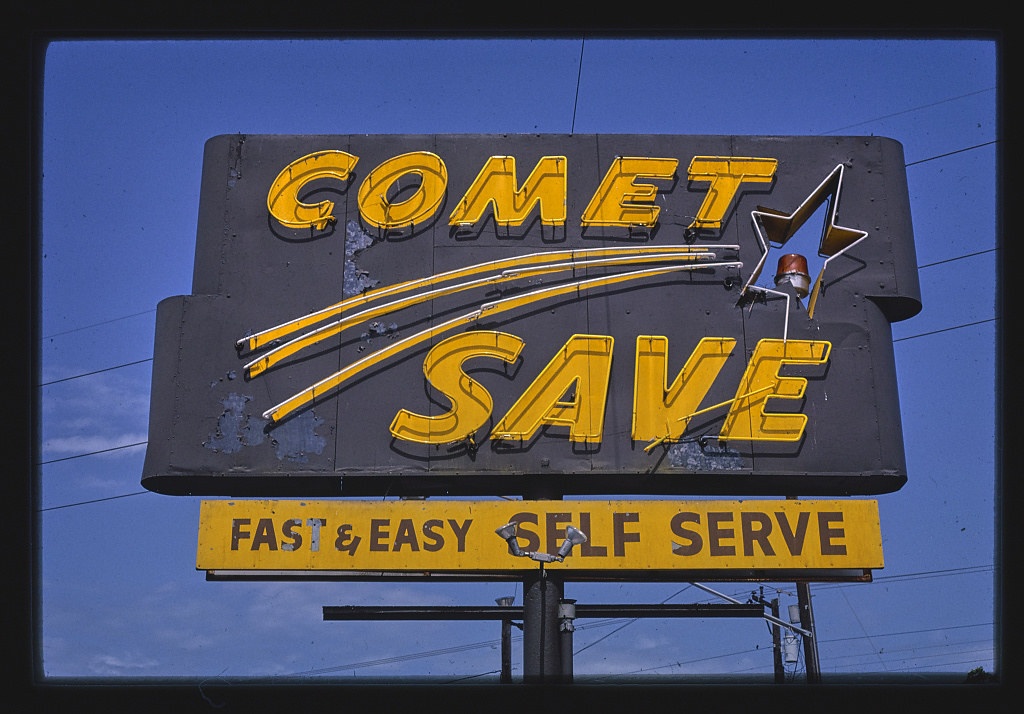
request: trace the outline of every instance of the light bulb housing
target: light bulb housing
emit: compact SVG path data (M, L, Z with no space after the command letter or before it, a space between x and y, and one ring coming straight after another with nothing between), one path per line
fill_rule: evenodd
M563 559L569 555L573 547L587 541L587 537L583 532L571 525L566 527L566 538L563 542L558 552L559 559Z

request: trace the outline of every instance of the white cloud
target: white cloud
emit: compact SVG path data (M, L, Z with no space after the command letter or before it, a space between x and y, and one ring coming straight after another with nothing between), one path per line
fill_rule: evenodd
M136 455L142 447L124 449L118 448L146 441L149 437L145 429L148 422L149 384L137 376L105 373L46 387L41 390L41 460L46 461L71 456L101 452L100 458L117 459Z
M66 432L70 430L94 430L99 431L117 424L146 424L148 419L150 382L137 375L120 374L116 371L85 376L81 378L44 387L39 392L43 432Z
M142 658L135 654L124 656L118 656L110 654L101 654L93 657L89 665L92 673L97 676L114 676L139 675L141 671L154 668L160 664L159 660Z
M44 456L43 460L54 458L64 455L72 455L99 452L145 441L149 438L146 432L130 432L107 435L82 435L48 439L42 442L41 446ZM132 453L127 449L120 449L103 454L115 457L125 453Z

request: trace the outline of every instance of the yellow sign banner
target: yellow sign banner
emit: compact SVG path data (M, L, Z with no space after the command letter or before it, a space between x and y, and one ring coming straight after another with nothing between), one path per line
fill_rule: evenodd
M424 500L378 501L322 500L205 500L201 502L196 570L219 571L370 571L404 573L493 573L537 568L539 560L554 570L698 571L875 569L884 567L877 500L730 500L458 501Z

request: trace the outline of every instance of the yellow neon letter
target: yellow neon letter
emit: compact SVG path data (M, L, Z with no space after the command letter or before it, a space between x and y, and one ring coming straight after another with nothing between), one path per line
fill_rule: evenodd
M657 223L660 207L654 204L658 188L652 184L636 183L637 178L648 178L670 180L674 177L678 164L678 159L616 157L582 216L582 226L622 226L639 225L651 227Z
M396 229L424 222L432 216L443 199L448 180L446 166L440 157L430 152L410 152L386 160L371 171L363 181L358 192L358 204L362 218L368 223L379 228ZM418 184L414 193L407 199L393 203L387 197L388 190L406 174L412 174L418 177Z
M719 438L723 440L775 441L786 442L798 441L802 436L808 417L801 413L765 413L768 399L800 399L803 395L807 381L804 377L784 377L777 374L784 364L823 364L828 360L831 344L825 341L762 339L757 344L741 380L732 407L724 422Z
M701 339L670 387L668 383L668 341L666 337L643 335L637 337L636 348L632 440L649 441L654 439L677 440L686 430L690 416L695 413L735 346L736 340L731 338L708 337Z
M613 337L600 335L573 335L527 388L494 429L490 439L512 439L529 440L542 424L570 426L569 440L575 442L600 442L602 438L604 415L613 349ZM571 392L572 396L567 402L564 397Z
M491 156L487 161L450 216L449 225L474 223L480 219L488 204L492 204L495 221L500 226L521 225L536 204L540 204L540 218L543 225L564 225L566 217L566 156L548 156L542 157L521 188L517 188L515 158L511 156Z
M720 157L698 156L692 159L688 171L688 181L710 181L711 184L694 220L690 225L691 228L721 228L721 222L741 183L746 182L769 182L773 179L777 166L777 160L772 158Z
M340 150L327 150L309 154L293 161L281 171L272 184L268 193L267 204L270 214L283 225L290 228L303 228L314 227L318 230L323 230L329 222L333 222L335 218L332 214L334 202L327 200L314 204L303 204L298 198L298 193L306 184L317 179L332 178L345 181L359 158Z
M462 371L463 362L475 357L495 357L506 362L515 362L524 344L522 339L512 334L482 330L463 333L447 338L430 349L423 363L423 372L430 384L447 397L452 404L450 412L436 416L424 416L402 409L396 415L389 430L398 439L427 444L442 444L470 437L485 423L493 408L493 399L484 387Z

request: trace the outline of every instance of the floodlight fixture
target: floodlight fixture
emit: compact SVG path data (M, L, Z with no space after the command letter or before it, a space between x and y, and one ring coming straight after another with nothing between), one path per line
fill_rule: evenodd
M562 562L570 553L574 546L587 541L587 536L580 530L570 525L566 527L566 538L563 542L557 554L553 555L545 552L535 551L523 551L519 545L516 537L517 525L514 521L497 528L495 532L508 543L512 555L519 557L527 557L542 563L551 562Z
M558 552L559 560L561 561L570 554L574 546L584 543L589 539L583 532L571 525L566 527L566 538L563 542Z
M513 521L498 528L495 532L506 541L512 538L515 538L517 531L517 523Z
M510 549L513 555L519 557L526 555L521 549L516 538L517 524L513 521L498 528L495 532L508 543Z

